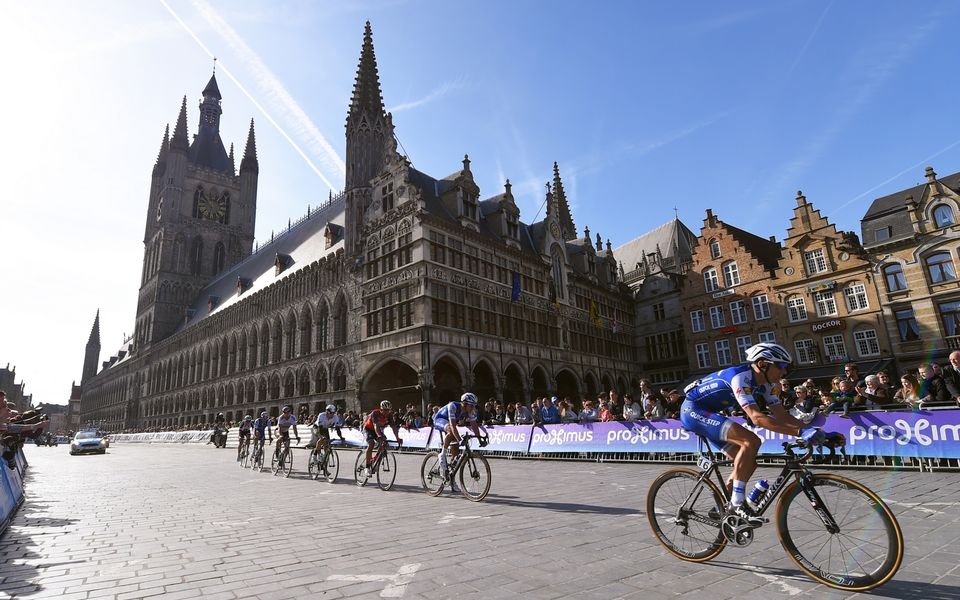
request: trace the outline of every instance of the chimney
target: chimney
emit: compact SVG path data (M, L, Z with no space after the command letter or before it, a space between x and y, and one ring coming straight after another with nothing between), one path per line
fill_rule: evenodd
M802 192L803 191L798 190L796 198L798 208L799 207L803 207L806 203L806 199Z
M927 166L925 170L925 175L927 179L928 183L932 183L936 181L936 174L934 170L931 166Z
M771 235L770 237L769 235L769 241L775 243L777 242L776 237L775 235Z

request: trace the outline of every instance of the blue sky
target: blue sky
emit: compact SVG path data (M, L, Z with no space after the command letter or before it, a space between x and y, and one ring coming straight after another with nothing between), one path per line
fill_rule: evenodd
M553 162L558 160L578 227L598 232L616 247L673 217L675 206L682 220L696 232L709 206L724 220L762 236L784 236L798 188L840 228L856 230L872 199L920 182L927 163L943 176L960 169L960 112L956 107L958 71L950 41L960 6L951 2L627 2L441 1L271 2L172 0L135 2L5 2L0 7L0 50L5 58L0 114L4 116L2 254L7 280L0 302L6 330L0 340L0 363L12 362L37 402L64 403L81 370L83 350L95 311L100 308L104 360L133 328L150 172L166 124L174 122L182 96L187 94L190 132L196 132L197 103L216 54L223 101L222 137L242 148L250 118L256 119L260 167L257 236L262 241L342 185L345 116L359 54L364 21L371 20L385 101L392 111L399 140L417 168L440 177L457 169L466 152L484 196L496 194L509 176L525 222L536 220Z

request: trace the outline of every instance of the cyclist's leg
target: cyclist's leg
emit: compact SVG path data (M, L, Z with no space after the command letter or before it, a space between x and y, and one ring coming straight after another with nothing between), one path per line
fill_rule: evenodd
M455 459L459 451L459 446L453 442L457 439L456 438L451 424L447 423L444 429L445 433L444 442L444 448L451 462Z
M749 478L756 468L756 458L761 442L757 436L739 424L725 416L695 406L686 400L681 407L680 423L689 431L702 435L734 461L734 468L727 482L728 492L732 492L734 480L746 481L743 477Z
M744 482L749 480L755 471L757 466L756 458L761 445L761 439L755 434L739 424L729 420L730 425L726 432L726 442L739 446L735 452L732 480ZM730 450L725 448L726 453L730 454Z
M376 433L365 428L367 447L365 457L366 460L365 465L368 469L373 461L373 450L376 439Z

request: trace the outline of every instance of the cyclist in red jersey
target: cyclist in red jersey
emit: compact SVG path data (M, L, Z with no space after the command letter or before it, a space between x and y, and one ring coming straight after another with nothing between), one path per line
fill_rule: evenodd
M383 444L387 442L383 427L389 424L393 431L399 443L399 430L392 418L393 414L391 401L384 400L380 404L380 408L374 410L369 413L364 422L363 428L366 435L367 445L365 460L365 473L366 477L371 477L370 466L372 462L373 449L376 442Z

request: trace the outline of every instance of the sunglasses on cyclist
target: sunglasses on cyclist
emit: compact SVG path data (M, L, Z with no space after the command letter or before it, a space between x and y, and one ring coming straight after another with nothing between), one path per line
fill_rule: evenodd
M785 371L787 371L789 367L789 364L785 362L774 362L773 364L779 369Z

